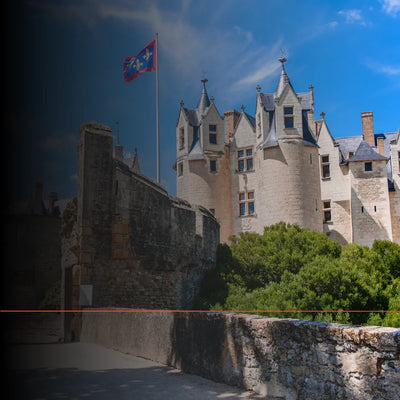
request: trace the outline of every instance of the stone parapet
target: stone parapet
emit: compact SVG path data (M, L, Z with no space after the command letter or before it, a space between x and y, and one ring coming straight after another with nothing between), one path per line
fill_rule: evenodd
M267 318L253 315L210 312L206 313L184 312L132 312L128 309L117 312L105 312L83 313L82 318L82 329L81 340L99 344L176 367L187 373L196 374L212 380L246 388L265 395L267 399L364 399L388 399L400 398L400 329L368 326L364 327L287 319Z

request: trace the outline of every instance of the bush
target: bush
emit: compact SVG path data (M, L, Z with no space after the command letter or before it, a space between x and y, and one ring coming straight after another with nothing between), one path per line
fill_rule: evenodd
M392 326L400 326L400 313L350 313L345 310L386 310L395 311L400 309L400 245L387 241L375 241L371 249L354 243L343 247L321 233L312 232L295 225L281 223L265 228L263 235L243 233L238 237L233 237L231 246L224 245L219 247L217 257L217 267L207 273L203 281L197 303L198 308L210 309L241 310L267 310L326 310L320 313L269 313L265 311L263 315L321 320L330 322ZM336 309L339 312L328 312Z

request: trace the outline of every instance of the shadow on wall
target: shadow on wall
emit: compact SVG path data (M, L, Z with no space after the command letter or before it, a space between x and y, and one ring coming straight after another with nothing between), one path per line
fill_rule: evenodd
M176 312L171 333L171 352L167 364L177 366L184 372L199 375L206 378L254 391L272 398L299 399L327 399L346 398L346 387L340 365L341 361L336 358L335 341L325 337L324 330L319 331L310 321L305 324L299 321L293 330L293 320L287 320L244 315L210 313L193 316ZM327 326L323 322L315 325Z

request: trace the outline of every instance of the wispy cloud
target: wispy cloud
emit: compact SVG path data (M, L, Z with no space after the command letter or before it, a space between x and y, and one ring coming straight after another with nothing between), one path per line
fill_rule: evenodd
M345 18L345 22L348 24L356 24L365 26L366 22L362 14L362 10L358 9L350 9L346 10L341 10L337 13Z
M279 65L277 61L282 40L277 43L267 43L260 45L255 39L252 32L237 25L229 29L222 29L219 21L214 19L214 23L209 23L206 30L203 25L193 23L190 13L192 12L191 2L182 0L180 6L173 9L159 6L155 1L151 1L140 3L123 0L110 2L105 0L85 0L78 3L62 6L57 3L48 3L48 10L60 18L71 18L79 20L90 28L95 27L97 23L103 20L115 20L121 23L134 24L141 27L149 33L159 32L159 44L164 62L168 63L169 69L185 79L191 79L195 76L201 77L202 71L206 71L207 77L215 82L216 95L229 96L226 90L227 86L236 93L241 89L245 90L255 83L259 83L275 72ZM219 13L217 1L214 15L219 15L223 18L223 12ZM222 11L226 5L221 3ZM217 89L217 84L221 89Z
M386 13L394 17L396 17L399 12L400 14L400 0L380 0L380 1L382 4L382 10Z
M400 75L400 65L393 65L383 64L379 62L369 60L369 61L366 62L367 67L373 71L380 74L385 75L389 77L396 76Z

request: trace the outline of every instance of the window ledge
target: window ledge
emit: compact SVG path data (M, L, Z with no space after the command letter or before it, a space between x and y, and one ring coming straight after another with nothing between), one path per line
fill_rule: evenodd
M235 173L238 174L244 174L251 173L255 172L255 169L251 169L253 170L247 170L241 171L235 170Z
M331 177L321 177L321 180L326 181L332 180L331 179Z
M239 215L239 218L256 218L257 216L257 214L248 214L244 215Z

